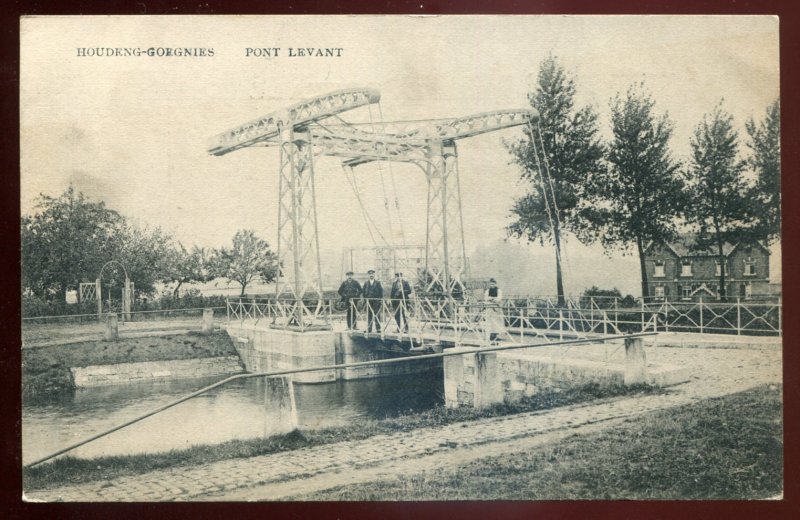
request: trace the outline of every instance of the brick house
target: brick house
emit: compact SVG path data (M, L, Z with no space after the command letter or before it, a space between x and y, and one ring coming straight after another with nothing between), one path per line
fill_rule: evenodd
M645 263L648 280L648 292L651 299L676 301L685 300L697 301L701 299L708 300L719 298L718 284L721 266L716 252L696 247L696 235L686 234L671 242L651 242L644 247ZM725 243L723 247L726 291L728 297L747 299L758 296L770 294L769 277L769 250L762 244L749 245Z

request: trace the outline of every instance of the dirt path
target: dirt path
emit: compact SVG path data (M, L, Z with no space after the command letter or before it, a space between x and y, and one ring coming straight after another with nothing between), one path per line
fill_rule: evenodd
M105 324L94 322L84 322L86 323L38 324L23 324L22 331L22 348L31 348L70 344L89 341L96 341L102 339L105 331ZM121 338L144 337L169 334L185 334L191 331L200 331L202 322L200 317L175 317L155 320L125 322L119 324L119 334Z

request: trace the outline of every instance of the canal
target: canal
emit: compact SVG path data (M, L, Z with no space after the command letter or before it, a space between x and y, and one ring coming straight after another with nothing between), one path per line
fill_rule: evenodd
M291 422L268 399L264 379L254 378L235 381L74 450L70 454L79 458L161 452L203 444L214 444L236 439L266 437L292 430ZM22 408L22 430L23 464L29 462L158 407L220 379L221 378L132 385L81 390L58 401L27 405ZM351 425L362 419L379 419L397 415L404 412L425 410L443 403L443 379L441 369L408 375L316 384L297 384L293 385L298 427L302 430Z

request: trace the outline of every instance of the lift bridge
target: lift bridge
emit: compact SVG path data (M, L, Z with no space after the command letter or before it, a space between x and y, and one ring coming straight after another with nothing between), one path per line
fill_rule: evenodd
M539 114L533 109L503 110L456 118L372 123L353 123L345 121L339 114L361 107L380 103L380 93L375 89L355 88L336 91L297 103L240 125L213 137L207 147L207 152L218 157L246 147L275 147L279 148L278 261L282 269L276 285L276 299L292 307L287 312L291 324L302 330L324 321L325 314L319 251L314 173L315 158L322 156L340 157L346 171L374 161L413 163L424 172L427 182L427 221L423 283L425 292L435 290L447 298L465 291L464 283L467 273L458 167L457 140L515 126L536 124Z

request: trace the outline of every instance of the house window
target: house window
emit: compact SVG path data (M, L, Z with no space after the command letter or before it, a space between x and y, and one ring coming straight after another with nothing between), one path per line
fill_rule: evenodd
M691 299L692 290L692 286L690 285L684 285L686 286L682 286L682 299Z
M661 299L665 298L665 287L663 286L656 286L655 289L655 297Z
M744 276L756 276L756 260L749 256L744 262Z
M748 283L744 285L744 296L747 300L748 299L752 297L752 285Z
M719 260L715 260L715 276L721 276L721 265L724 265L725 273L726 276L730 275L729 274L729 270L727 261L721 264Z
M665 277L665 263L663 260L659 260L654 262L654 277Z
M681 261L681 276L691 276L693 275L692 270L692 264L691 260L685 259Z

